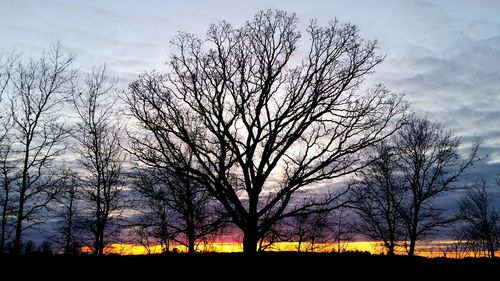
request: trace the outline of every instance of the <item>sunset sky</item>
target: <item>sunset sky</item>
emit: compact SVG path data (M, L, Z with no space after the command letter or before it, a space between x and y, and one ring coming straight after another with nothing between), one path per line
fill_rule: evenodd
M473 168L462 182L483 178L492 184L500 169L500 0L421 0L353 1L349 0L301 1L159 1L66 1L60 0L46 1L0 0L0 49L7 50L13 49L25 55L37 55L52 44L59 41L65 50L75 55L77 67L83 72L89 71L91 65L106 63L110 71L120 76L120 86L123 90L139 73L156 69L162 71L170 53L169 41L177 31L188 31L202 36L211 23L226 20L238 26L261 9L275 8L297 13L302 29L313 17L324 23L335 17L344 22L348 21L358 25L364 38L380 40L380 53L386 54L386 61L377 68L370 81L383 83L394 92L403 93L417 112L425 113L454 131L457 135L462 136L465 150L475 136L482 139L481 153L489 156ZM443 198L443 206L454 207L451 200Z

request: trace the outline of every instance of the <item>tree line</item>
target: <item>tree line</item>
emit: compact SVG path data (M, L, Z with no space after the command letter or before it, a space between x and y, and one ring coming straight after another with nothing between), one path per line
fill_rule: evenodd
M243 252L250 254L271 248L279 241L295 241L298 251L314 250L319 243L335 241L337 252L345 249L344 242L360 234L382 243L388 254L394 254L397 246L405 246L409 255L414 255L417 241L458 220L462 226L455 236L464 247L493 256L499 244L500 226L491 193L479 183L467 189L456 216L445 216L436 199L443 194L457 190L459 177L480 158L478 154L479 142L474 143L467 156L462 154L461 139L438 123L411 112L407 102L381 85L370 86L365 80L383 60L376 41L364 41L355 25L334 20L323 26L312 20L305 31L308 40L301 40L296 16L282 11L259 11L253 18L237 28L224 21L210 26L204 38L181 32L171 42L172 52L166 73L144 72L123 91L117 88L118 78L109 73L105 65L96 66L86 75L79 75L74 66L74 58L56 45L39 57L26 59L13 52L3 52L0 58L0 114L1 226L0 252L21 253L27 246L22 236L28 229L49 227L58 234L49 237L66 253L75 253L85 246L102 255L107 244L125 238L149 248L159 244L168 252L174 244L185 245L190 254L221 235L242 232Z

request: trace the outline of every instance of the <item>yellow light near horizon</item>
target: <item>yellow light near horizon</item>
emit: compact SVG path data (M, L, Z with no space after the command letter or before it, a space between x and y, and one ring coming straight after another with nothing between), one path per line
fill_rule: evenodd
M148 247L141 245L122 243L116 243L104 248L104 254L135 255L159 254L164 252L164 248L160 245L152 245ZM231 253L243 252L243 245L239 242L215 242L206 244L199 252L208 252ZM349 242L345 250L350 251L361 251L374 252L375 248L376 242L359 241L359 242ZM297 251L298 246L298 242L278 242L273 244L273 248L268 251ZM332 252L332 249L337 245L332 243L319 243L314 246L316 252ZM187 252L187 248L182 245L173 245L170 250L171 252L175 248L177 252ZM90 253L94 250L90 247L82 247L81 251L85 253ZM303 243L301 249L305 249L309 246L308 243Z
M432 258L437 257L459 258L470 257L477 257L482 256L472 253L461 253L455 252L448 246L452 246L455 241L447 240L429 241L418 242L416 249L416 255ZM148 247L132 244L122 243L118 243L105 247L104 254L134 255L160 254L164 252L164 248L159 245L152 245ZM243 252L243 246L241 242L212 242L199 247L196 251L201 252L234 253ZM374 254L379 254L384 252L380 242L366 241L354 241L345 244L343 251L349 251L368 252ZM298 246L298 242L277 242L267 251L297 251ZM318 243L314 245L314 252L334 252L338 247L336 243ZM187 248L182 245L174 245L170 247L170 252L175 251L182 253L187 252ZM404 247L398 247L395 252L402 255L406 254ZM85 253L90 253L94 250L90 247L82 247L81 251ZM306 251L310 245L307 243L302 243L301 250Z

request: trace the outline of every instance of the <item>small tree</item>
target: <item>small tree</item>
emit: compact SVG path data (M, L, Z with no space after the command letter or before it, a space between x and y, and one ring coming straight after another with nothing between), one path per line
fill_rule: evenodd
M227 219L219 204L209 193L206 188L195 181L187 174L183 171L173 172L167 169L156 167L157 168L144 169L143 172L149 172L146 177L143 175L139 183L135 185L138 192L143 196L149 199L150 206L158 216L158 221L165 232L173 232L172 239L181 244L186 246L189 254L195 252L197 243L204 240L208 237L222 232L226 224ZM185 165L194 165L192 157L187 157L188 162ZM146 184L143 179L150 179Z
M347 250L349 242L353 241L356 233L355 229L355 225L352 218L352 213L348 211L348 209L343 207L333 211L329 219L330 221L331 241L334 245L333 250L339 253Z
M453 189L453 185L466 169L479 159L477 155L479 144L475 142L469 155L464 159L460 156L459 149L461 141L450 132L446 130L439 124L431 121L424 117L413 116L408 122L395 136L394 143L398 166L402 177L401 184L405 190L404 197L399 205L398 211L405 225L409 243L408 255L414 256L416 241L438 227L449 224L452 220L441 217L442 211L432 205L434 199L443 194Z
M403 221L399 212L404 196L405 190L400 178L397 157L394 150L389 142L383 142L373 149L371 157L373 160L368 167L359 173L359 177L354 180L351 184L351 196L352 206L359 217L358 231L375 241L381 241L388 254L393 256L396 247L399 242L405 238L405 233Z
M79 240L77 236L77 230L81 225L80 211L78 204L81 199L82 194L81 189L80 182L76 174L67 171L67 175L64 181L61 182L61 190L60 195L56 198L57 210L58 226L56 229L57 235L52 240L63 249L64 254L75 254L79 253Z
M322 243L327 242L330 234L329 223L329 212L317 212L293 217L292 221L291 230L291 241L297 242L297 252L306 251L315 251L316 249L317 243Z
M145 244L150 245L152 240L159 244L165 252L169 252L171 242L178 233L172 228L174 217L173 212L170 208L168 201L168 195L165 189L165 183L158 182L157 175L155 171L147 171L147 168L139 168L131 175L133 179L132 187L136 194L134 202L134 206L139 214L132 223L132 227L139 242L143 245Z
M120 181L122 174L122 166L125 156L120 146L120 140L123 136L120 127L115 123L118 119L113 120L116 115L115 103L116 99L115 95L116 78L109 77L105 66L93 67L91 74L87 75L85 91L75 94L73 101L74 107L80 119L76 127L74 137L78 143L78 153L80 157L80 162L85 172L83 179L84 200L87 204L89 212L84 213L87 227L92 232L94 254L103 254L107 236L116 231L110 227L112 223L126 206L122 191L123 187Z
M487 257L495 258L495 252L498 248L500 244L500 213L495 209L493 197L487 190L486 184L484 181L468 187L465 195L460 202L459 209L459 217L465 224L460 231L461 241L469 246L465 247L471 249L478 253L486 253Z

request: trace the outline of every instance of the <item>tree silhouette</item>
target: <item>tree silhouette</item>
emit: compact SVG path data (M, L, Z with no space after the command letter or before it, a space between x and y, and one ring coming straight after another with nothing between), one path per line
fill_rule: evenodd
M116 79L109 76L105 66L93 67L86 80L86 90L74 95L73 103L80 120L76 126L74 137L79 144L77 152L80 156L79 162L86 172L83 177L82 187L84 194L84 200L87 204L89 210L84 214L88 229L92 232L94 254L103 254L103 250L106 245L106 235L114 231L110 229L111 224L126 206L126 201L123 195L123 187L120 181L122 174L122 164L125 159L125 155L120 146L121 130L113 121L116 111L114 107L116 99L113 95L115 91Z
M141 167L134 172L131 176L133 179L132 188L137 194L134 201L134 208L138 211L140 215L136 217L132 223L133 235L137 238L139 243L143 245L150 245L152 240L160 245L164 251L169 252L171 242L177 234L172 226L174 217L168 203L168 195L164 189L165 185L158 182L155 172L146 170L146 168Z
M316 251L318 243L324 243L329 241L331 228L330 230L329 212L317 212L293 217L292 232L292 241L297 242L297 252L306 251Z
M62 115L59 113L64 102L73 90L73 79L76 73L71 67L74 59L70 56L64 56L60 50L59 45L55 45L39 59L33 58L26 62L20 62L13 71L10 81L12 85L7 89L10 103L10 114L13 122L10 142L16 149L16 153L13 157L19 159L20 181L14 188L16 199L16 216L13 252L20 254L22 234L23 230L41 223L45 220L48 204L56 197L58 183L63 177L60 169L54 165L54 160L67 148L65 141L69 134L69 128L61 122Z
M14 152L11 140L12 118L8 115L4 114L0 120L0 187L1 185L0 194L1 195L0 202L1 213L0 244L0 254L5 252L5 243L12 233L12 217L15 213L15 207L13 204L17 199L12 195L14 186L20 175L18 167L19 161L18 159L13 158Z
M334 245L333 250L339 253L347 250L349 242L353 241L355 239L356 231L355 224L352 218L352 212L349 212L347 207L343 207L333 211L329 218L330 222L330 229L329 229L332 233L332 237L331 241Z
M12 234L12 217L15 213L15 207L13 203L17 200L13 196L13 191L14 185L19 178L18 159L12 157L15 153L12 142L12 133L13 121L11 112L8 104L8 100L4 99L4 93L10 90L9 86L12 86L11 80L15 64L18 60L18 55L14 52L6 53L0 52L0 141L0 196L1 219L0 234L0 254L4 253L5 249L5 244Z
M75 172L67 171L66 178L61 183L61 190L56 199L57 206L54 208L57 209L58 227L54 230L58 233L50 240L54 241L63 250L64 254L77 254L79 251L80 239L78 236L78 228L81 227L81 217L79 205L82 195L80 180Z
M492 196L487 190L486 184L484 181L480 183L476 183L472 186L468 188L465 195L460 202L459 209L459 218L465 222L465 224L460 231L460 241L466 245L466 248L479 253L486 253L487 257L495 258L495 252L498 248L500 244L500 213L494 207L494 201Z
M393 256L397 244L405 238L405 233L403 221L399 213L404 195L405 189L401 182L397 158L394 149L389 142L382 142L375 147L371 153L374 160L370 165L360 172L358 177L351 183L352 187L351 189L352 205L360 219L358 226L358 231L375 241L381 241L388 254Z
M187 247L189 253L194 253L197 243L207 238L211 235L222 232L227 219L219 204L214 199L204 187L183 172L174 173L166 169L158 168L153 168L145 169L139 174L140 180L135 185L136 190L143 196L149 199L148 201L149 205L158 215L160 225L165 229L163 231L171 233L171 239ZM192 165L192 155L186 158L188 166Z
M401 201L402 203L394 206L399 206L398 211L405 225L409 242L408 255L414 256L416 241L426 234L440 226L448 224L451 220L441 217L442 210L433 206L433 200L444 193L453 189L452 185L474 162L479 160L477 153L479 142L474 144L469 155L464 159L459 155L460 138L454 136L451 132L446 130L439 124L431 121L424 117L413 116L403 128L395 135L394 142L398 165L402 178L402 184L405 190L404 197Z
M362 169L366 164L361 155L364 150L393 133L400 125L389 128L389 124L405 108L400 99L381 86L362 92L360 88L364 78L383 58L375 53L377 42L361 40L356 26L332 21L325 28L312 21L307 30L310 40L309 49L299 49L300 34L296 26L297 17L284 11L260 11L240 28L234 28L226 22L210 26L206 38L201 39L186 33L179 33L172 42L176 52L169 61L170 72L164 75L154 72L141 75L137 81L131 84L127 99L130 111L145 135L136 137L131 141L135 147L147 149L147 155L139 155L139 158L153 157L174 166L185 161L184 150L191 149L197 164L185 172L194 180L207 187L209 191L224 207L234 223L244 232L243 245L245 253L256 253L258 242L277 222L287 217L314 212L322 208L331 208L332 198L317 196L307 205L295 204L299 198L294 195L305 186L339 177ZM336 199L334 190L325 193ZM301 59L297 55L301 52L305 54Z

